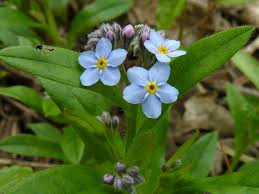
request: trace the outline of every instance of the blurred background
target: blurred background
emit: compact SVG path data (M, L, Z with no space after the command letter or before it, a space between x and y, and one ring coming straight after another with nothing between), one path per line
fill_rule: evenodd
M199 83L177 102L172 111L168 133L167 149L168 157L181 145L198 129L202 134L212 131L218 131L220 135L220 143L218 147L217 161L212 174L219 175L227 168L229 160L234 154L234 143L237 129L241 128L248 132L259 129L259 40L258 34L259 24L259 1L244 0L190 0L186 1L172 0L124 0L120 2L120 7L114 8L116 1L102 0L93 1L83 0L62 0L58 1L24 0L15 0L5 1L1 0L0 5L0 47L4 48L8 46L23 45L32 45L36 47L42 44L51 46L44 46L43 50L56 46L71 48L76 51L83 51L87 40L87 33L99 27L102 22L117 22L123 26L128 25L147 24L154 28L165 30L167 37L181 40L182 46L187 49L193 42L212 34L233 27L243 25L252 25L256 27L253 36L244 49L223 67ZM49 123L58 128L62 127L62 123L57 122L51 118L57 111L40 84L36 79L29 75L11 68L0 61L0 151L0 166L9 166L15 164L33 167L35 169L44 169L59 164L59 160L40 157L25 156L22 154L10 153L11 148L1 143L1 140L19 133L32 134L34 130L30 123L40 122ZM259 136L248 142L238 163L241 164L256 160L259 156ZM31 99L35 95L44 99L43 111L37 108L37 102L33 104ZM232 83L236 89L234 94L226 89L227 83ZM37 93L35 94L21 88L9 88L17 85L32 89ZM29 149L30 145L21 143L21 149ZM237 117L236 112L241 112ZM9 149L9 153L4 152ZM38 24L46 24L42 26Z

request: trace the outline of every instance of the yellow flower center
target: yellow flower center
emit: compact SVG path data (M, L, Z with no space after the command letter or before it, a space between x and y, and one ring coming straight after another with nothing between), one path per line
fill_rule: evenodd
M161 44L158 48L158 51L162 54L168 54L169 53L169 49L162 45Z
M153 94L157 92L158 88L157 84L154 82L149 82L146 86L146 91L151 94Z
M105 69L107 65L108 62L107 58L103 57L102 57L100 58L99 58L96 64L97 68L99 68L101 70Z

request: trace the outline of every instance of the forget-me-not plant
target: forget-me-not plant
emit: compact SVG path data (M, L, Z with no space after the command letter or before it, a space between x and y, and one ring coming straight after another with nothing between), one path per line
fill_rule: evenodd
M171 103L176 101L179 93L177 89L166 83L170 75L170 68L168 64L164 64L159 62L157 62L148 70L141 67L133 67L128 70L127 74L129 80L131 84L124 89L123 94L123 98L128 102L134 104L142 104L142 109L145 115L149 118L156 118L160 116L162 107L162 103Z
M150 34L150 39L145 41L144 44L144 45L151 53L155 54L156 57L159 62L165 63L169 63L171 59L172 58L184 55L186 54L186 51L181 50L177 50L180 46L180 41L165 39L160 33L155 31L151 31Z
M112 44L110 40L106 38L102 37L98 42L96 46L95 52L93 51L86 51L81 53L78 59L80 65L86 69L82 74L80 78L82 85L89 86L94 84L100 79L103 84L105 85L112 86L117 84L120 80L120 72L118 68L118 66L122 64L125 60L126 59L127 51L124 49L118 49L112 50Z

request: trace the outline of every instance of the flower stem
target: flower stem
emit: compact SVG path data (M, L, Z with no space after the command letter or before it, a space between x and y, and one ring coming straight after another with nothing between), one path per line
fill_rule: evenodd
M133 105L129 107L127 118L127 123L126 140L126 151L127 151L131 144L136 134L136 122L137 108L139 107L137 107Z
M64 46L66 42L64 38L61 37L58 31L58 28L56 23L55 18L52 12L50 2L49 0L46 0L44 4L42 1L37 1L40 6L42 9L44 13L45 18L47 23L44 27L45 32L48 33L48 34L55 44L59 46Z

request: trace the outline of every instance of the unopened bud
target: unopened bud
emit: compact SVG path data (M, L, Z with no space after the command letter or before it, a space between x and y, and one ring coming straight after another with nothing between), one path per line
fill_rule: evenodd
M144 177L140 175L136 175L134 178L134 185L138 185L143 183L145 181Z
M114 184L114 188L117 190L122 190L123 186L122 183L122 179L120 177L116 176L114 179L114 183L112 184Z
M130 176L126 174L122 176L122 182L123 188L127 188L133 186L134 184L134 179Z
M110 41L114 41L113 40L115 36L114 33L110 30L108 31L107 31L106 36Z
M130 24L126 26L125 26L122 31L122 35L129 39L131 39L133 36L135 32L134 33L134 29L132 25Z
M114 175L110 174L105 174L103 177L103 181L105 184L112 185L114 181Z
M124 173L126 171L126 167L125 164L124 164L120 162L118 162L117 164L116 162L115 168L118 173Z
M139 175L140 171L138 167L136 166L131 166L133 167L129 167L127 170L127 173L131 176L133 177Z
M141 39L144 43L149 37L149 33L146 31L144 31L141 35Z

